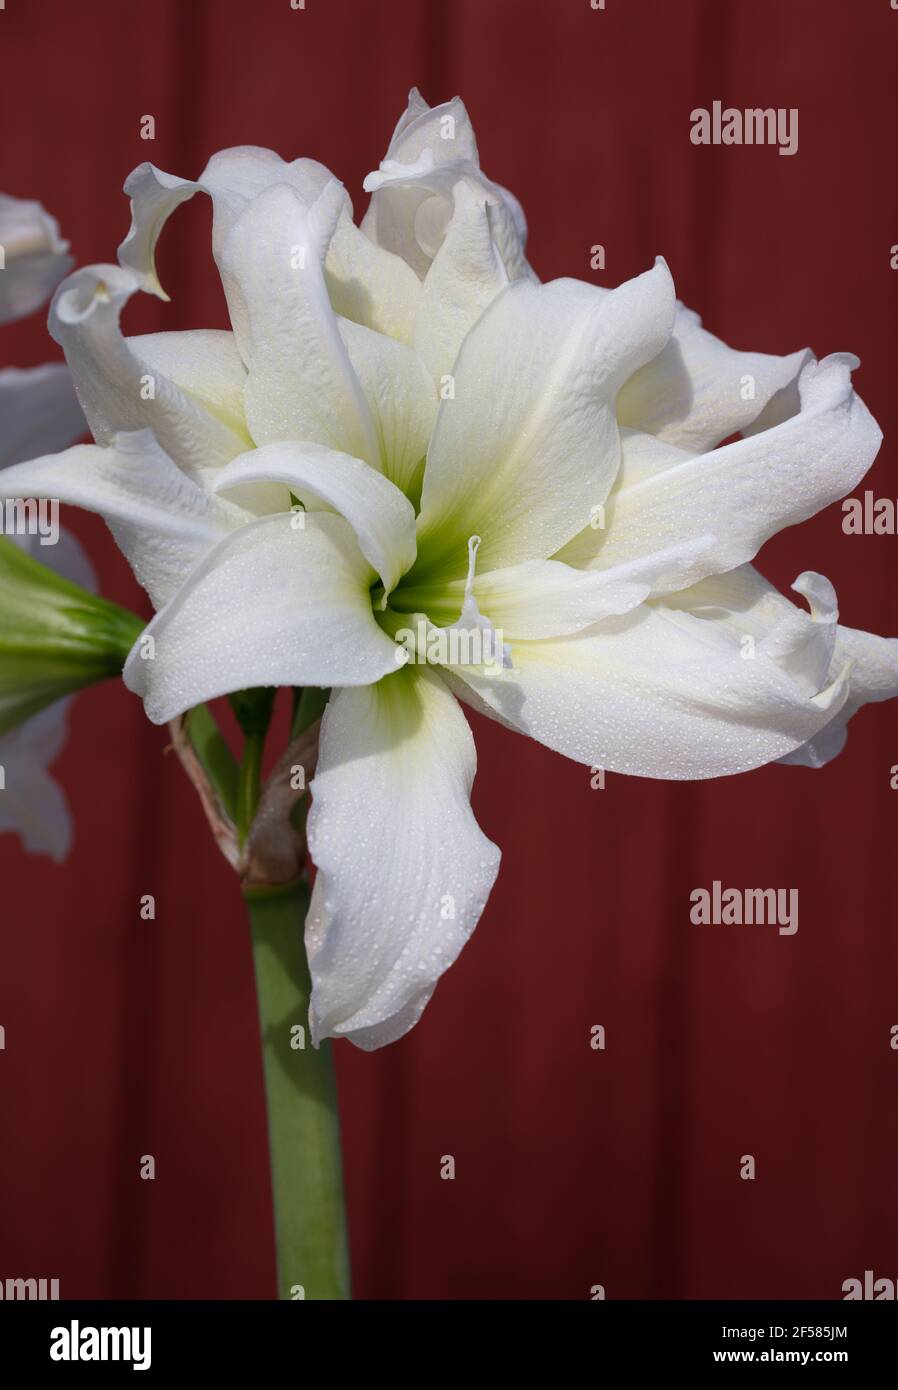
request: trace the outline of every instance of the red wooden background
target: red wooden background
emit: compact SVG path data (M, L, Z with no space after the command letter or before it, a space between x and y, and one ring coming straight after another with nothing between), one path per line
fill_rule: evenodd
M374 1056L338 1045L356 1294L366 1298L587 1298L599 1282L610 1297L840 1297L842 1281L867 1269L898 1277L898 1059L888 1031L898 1020L895 863L898 743L895 708L879 705L858 716L843 756L822 772L776 766L709 785L665 784L608 776L605 791L591 790L588 771L481 720L475 806L485 831L505 849L501 877L479 929L412 1036ZM434 103L459 91L472 111L486 172L517 192L531 220L530 256L541 277L590 276L590 246L606 246L608 284L631 276L665 253L682 297L733 345L770 351L854 349L864 362L855 382L887 434L869 482L879 496L897 496L895 371L898 198L894 176L898 18L886 0L608 0L604 12L581 0L312 0L296 12L287 0L8 0L0 15L0 189L41 199L60 219L80 262L111 260L128 223L122 179L142 159L193 177L215 149L250 142L327 162L364 209L361 179L379 160L412 83ZM261 1084L248 940L237 891L173 759L131 695L112 684L76 701L71 742L58 765L77 816L77 848L64 868L24 857L8 836L0 844L0 1024L0 1275L60 1277L63 1297L270 1297L274 1289ZM844 536L837 507L769 545L761 565L780 584L813 567L835 581L847 623L898 633L894 537ZM130 313L128 331L225 325L209 247L209 207L196 199L169 224L160 264L173 304L143 303ZM713 103L799 108L799 154L787 159L770 148L697 148L688 141L690 109ZM719 878L725 885L798 887L799 934L689 924L688 891ZM144 602L100 522L69 518L95 555L105 594L136 607ZM52 354L38 319L0 332L0 362L31 365ZM157 896L157 922L139 920L142 894ZM157 1180L139 1180L142 1153L156 1155ZM141 115L156 116L155 143L138 138ZM756 1181L739 1179L740 1155L756 1157ZM456 1156L457 1180L440 1180L440 1156ZM593 1024L607 1028L606 1051L589 1048Z

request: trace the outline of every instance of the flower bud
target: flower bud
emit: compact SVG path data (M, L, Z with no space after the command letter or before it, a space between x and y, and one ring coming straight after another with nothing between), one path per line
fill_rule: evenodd
M134 615L54 572L7 539L0 537L0 733L9 730L62 697L82 687L121 673L125 659L145 624Z

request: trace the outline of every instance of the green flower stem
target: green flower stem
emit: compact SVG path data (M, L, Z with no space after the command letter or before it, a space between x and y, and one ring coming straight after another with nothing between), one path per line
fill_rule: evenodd
M201 705L190 710L185 717L186 732L195 753L224 809L232 819L236 819L239 791L239 768L223 736L215 719L207 705Z
M230 703L244 736L244 743L237 794L236 821L238 840L241 847L246 843L258 805L261 787L262 762L266 737L274 706L276 691L273 687L262 687L235 692L229 696Z
M330 690L313 687L294 690L294 706L291 730L291 740L295 739L322 716L330 695Z
M308 885L303 881L278 889L245 889L251 923L264 1062L278 1270L278 1297L284 1299L342 1300L350 1298L349 1267L342 1182L342 1168L336 1090L329 1042L313 1049L308 1036L308 1010L311 988L301 932L309 902Z
M261 787L262 762L265 743L265 733L253 732L245 736L242 762L240 767L236 811L237 816L236 821L238 840L241 846L245 844L258 805Z

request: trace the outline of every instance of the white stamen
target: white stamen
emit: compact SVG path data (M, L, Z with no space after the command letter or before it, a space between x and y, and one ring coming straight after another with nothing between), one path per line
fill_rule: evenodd
M468 541L468 567L463 604L459 619L444 630L479 630L495 634L494 624L481 613L473 591L476 569L476 557L481 541L480 535L472 535ZM507 643L503 643L501 650L501 666L507 669L513 666L510 648ZM498 663L500 658L498 650L494 653L493 662Z
M477 627L488 627L492 625L480 614L478 606L473 594L473 587L476 569L476 557L481 541L481 537L473 534L468 541L468 568L462 612L457 626L472 624Z

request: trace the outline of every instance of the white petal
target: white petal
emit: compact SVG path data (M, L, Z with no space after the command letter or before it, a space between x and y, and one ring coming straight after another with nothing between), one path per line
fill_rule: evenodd
M393 152L401 148L402 137L422 118L427 116L432 109L417 87L413 87L409 91L406 108L401 115L396 125L390 142L389 151ZM473 141L473 130L467 137Z
M134 169L125 182L123 191L131 198L132 221L128 233L118 249L119 264L136 275L143 290L165 300L169 299L159 280L155 264L155 247L165 222L177 206L193 197L199 189L198 183L165 172L146 162Z
M336 182L330 171L318 161L307 158L285 161L273 151L255 146L237 146L218 152L211 157L197 183L212 195L214 210L213 248L217 257L230 231L249 203L274 184L289 185L307 207L311 207L328 185ZM348 203L348 196L343 189L343 201Z
M99 266L81 269L62 283L51 305L49 326L52 336L64 349L79 399L97 443L106 445L116 432L151 427L161 447L179 466L199 477L245 450L247 441L203 403L140 356L140 338L131 343L121 335L119 319L123 307L140 285L134 273L114 266ZM209 354L213 371L216 360Z
M126 342L151 372L166 377L224 425L249 449L252 445L245 418L244 391L247 374L233 333L219 330L188 330L130 337ZM289 509L289 495L283 487L270 484L255 484L244 488L234 500L256 516ZM207 489L213 490L222 465L191 470L192 475Z
M246 206L265 189L276 183L286 184L294 188L308 206L314 201L332 177L327 169L313 160L301 159L288 164L272 151L258 147L242 146L230 148L213 155L199 179L193 182L167 173L148 162L137 167L126 180L123 191L131 198L131 227L118 252L119 263L137 274L144 290L168 299L158 279L155 264L155 247L165 222L178 205L202 191L210 195L213 202L213 250L217 260L226 237Z
M577 281L563 280L544 285L514 282L496 299L465 339L454 370L455 398L441 401L425 473L419 528L419 573L463 572L468 537L481 535L478 572L533 558L547 558L578 533L606 498L618 470L620 444L613 403L622 380L641 362L654 355L669 333L674 309L673 285L666 266L660 260L653 270L604 295Z
M615 566L701 534L714 532L715 544L658 574L654 593L687 587L708 575L727 571L751 559L770 536L807 518L852 490L874 460L882 433L851 385L851 370L858 360L846 354L836 354L805 366L800 377L801 412L780 425L695 458L646 436L623 433L621 472L605 506L605 530L585 531L557 557L569 563L599 568Z
M278 443L266 445L239 458L220 472L216 487L218 493L259 480L284 483L309 511L316 511L324 504L342 515L354 529L362 553L378 574L388 595L415 558L415 512L409 501L389 480L356 458L313 444Z
M133 649L124 669L125 685L143 697L150 720L163 724L193 706L223 694L255 686L328 686L366 684L397 668L397 647L374 622L369 591L372 572L358 549L350 526L339 517L321 513L268 516L245 526L227 538L203 560L169 604L153 620Z
M434 214L447 224L452 211L447 196L454 174L479 172L479 159L473 131L466 109L458 97L431 110L415 88L410 92L408 109L398 123L380 169L365 178L364 189L374 194L360 228L374 242L403 258L423 279L436 248L424 251L416 234L416 215L426 202L436 206L425 212L422 232L434 231Z
M727 630L734 643L746 648L746 659L751 660L753 647L776 662L808 696L813 696L838 676L846 666L846 660L834 660L837 632L838 607L834 588L826 578L811 571L800 574L791 588L807 599L810 611L796 605L761 576L752 565L742 565L729 573L713 576L664 599L663 605L713 622L715 628Z
M407 344L412 343L414 321L422 289L418 276L402 259L373 242L353 223L350 211L345 206L338 220L328 251L325 266L326 279L332 305L337 314Z
M494 241L486 199L471 180L460 180L453 189L453 214L444 239L426 276L415 321L413 343L437 384L451 372L464 338L499 292L509 283L509 276Z
M844 660L851 663L851 686L848 706L852 712L863 704L894 698L898 693L898 638L886 638L840 625L837 630L834 658L835 665Z
M655 572L671 562L666 553L601 572L578 569L554 560L536 560L494 570L474 578L473 595L480 613L500 635L497 639L533 639L569 635L610 616L623 614L646 600L652 589ZM459 619L465 594L465 581L460 579L431 586L403 586L394 596L390 607L397 611L426 614L433 623L444 626Z
M318 203L319 211L312 220L318 221L323 209L329 239L340 211L352 210L346 191L324 166L313 160L299 159L288 164L273 152L255 147L236 147L213 155L198 182L211 195L213 203L213 252L220 269L232 323L242 351L247 330L245 296L241 275L234 281L232 262L226 250L232 231L253 203L276 186L290 189L296 202L310 213Z
M284 184L294 189L304 206L310 208L334 176L315 160L299 159L289 163L270 150L245 145L214 154L197 182L170 175L147 163L134 170L124 185L132 200L132 225L119 250L119 262L139 275L143 288L167 300L155 270L155 247L166 220L180 203L203 191L213 199L213 250L218 260L230 229L252 200L272 185ZM412 322L422 286L417 276L404 261L374 243L353 224L351 202L343 189L341 211L327 255L326 280L335 312L406 343L411 342Z
M883 701L898 696L898 639L881 637L864 631L838 626L833 657L833 668L847 662L850 672L848 698L843 708L823 730L795 751L780 760L786 763L818 768L825 765L841 752L847 739L848 722L864 704Z
M840 752L846 741L848 720L867 702L878 702L898 696L898 639L886 638L838 625L830 585L819 576L804 574L792 587L810 599L812 611L817 613L818 644L812 667L805 667L808 682L819 680L821 665L830 677L849 667L849 692L846 702L835 718L808 742L780 760L788 764L822 767ZM712 611L717 621L726 622L737 635L751 634L770 649L769 633L795 631L799 622L807 626L812 619L796 607L749 564L727 574L708 579L679 595L674 600L694 612ZM810 645L805 647L805 661L813 654Z
M232 317L248 372L245 394L247 420L253 440L259 445L290 439L321 443L378 465L379 449L373 422L361 385L354 371L328 297L323 268L327 247L342 204L342 187L334 180L309 210L293 189L277 184L258 196L235 223L221 251L222 269L231 282ZM235 317L233 299L238 293L242 306Z
M442 242L452 215L452 187L461 176L473 180L500 210L496 224L498 244L510 278L531 274L523 255L527 227L519 201L505 189L487 178L480 169L476 140L467 112L459 97L432 109L413 88L407 111L398 124L381 167L365 179L364 188L374 196L360 227L373 241L404 259L423 279Z
M68 368L62 363L53 363L26 370L11 368L0 370L0 468L66 447L87 431L87 424L76 397Z
M69 243L61 238L57 221L37 201L23 200L0 194L0 245L3 267L0 271L0 324L15 321L36 311L49 297L55 287L72 266L72 259L67 254Z
M315 1043L329 1036L346 1037L367 1051L400 1038L418 1020L441 974L453 963L477 923L498 871L499 851L478 829L469 801L476 765L474 743L462 711L438 677L425 668L408 668L369 688L337 691L325 712L308 826L310 851L319 871L306 927L306 944L313 984L310 1018Z
M415 164L425 150L432 153L434 164L439 165L465 160L480 164L475 135L466 109L460 98L456 97L435 107L430 106L417 88L412 88L409 93L407 108L398 121L391 138L386 158L406 164Z
M126 340L129 347L150 370L169 379L224 423L236 436L248 440L243 399L246 373L233 333L220 330L189 330L132 336Z
M438 404L435 386L421 358L408 346L343 318L339 326L355 374L361 386L374 426L377 443L377 466L402 491L412 491L416 480L419 488L427 449L436 417Z
M203 557L228 533L251 519L247 512L211 495L178 469L157 444L150 430L117 436L108 448L82 444L65 452L16 465L0 474L0 495L7 497L49 497L99 513L106 520L118 544L157 608L167 602Z
M524 255L527 231L523 210L517 198L508 190L493 182L487 190L487 207L492 237L508 276L511 281L523 278L537 282L538 278Z
M679 303L673 334L663 351L625 383L618 401L618 421L692 452L708 450L729 436L750 427L780 393L788 390L812 355L807 349L783 357L736 351L702 328L699 316Z
M776 761L787 765L819 768L826 765L842 752L847 741L847 724L849 715L844 712L848 709L847 702L843 711L827 724L819 733L792 752L783 756Z
M21 725L0 736L0 765L5 771L5 788L0 791L0 832L18 832L26 852L48 854L58 863L67 857L72 841L72 824L63 791L46 770L59 754L67 736L67 710L71 700L64 699L46 708Z
M568 639L512 643L513 668L491 678L456 667L454 688L461 692L465 683L508 723L563 754L585 763L625 774L671 779L718 777L748 770L783 756L811 738L838 713L848 695L848 668L820 692L810 696L804 686L758 645L751 659L727 624L657 605L646 605ZM817 632L806 634L810 644L818 642Z
M0 737L0 764L6 769L6 787L0 794L0 833L17 832L27 853L48 855L60 863L68 856L73 836L71 820L64 794L58 784L44 767L33 762L8 758L5 748L5 737Z

